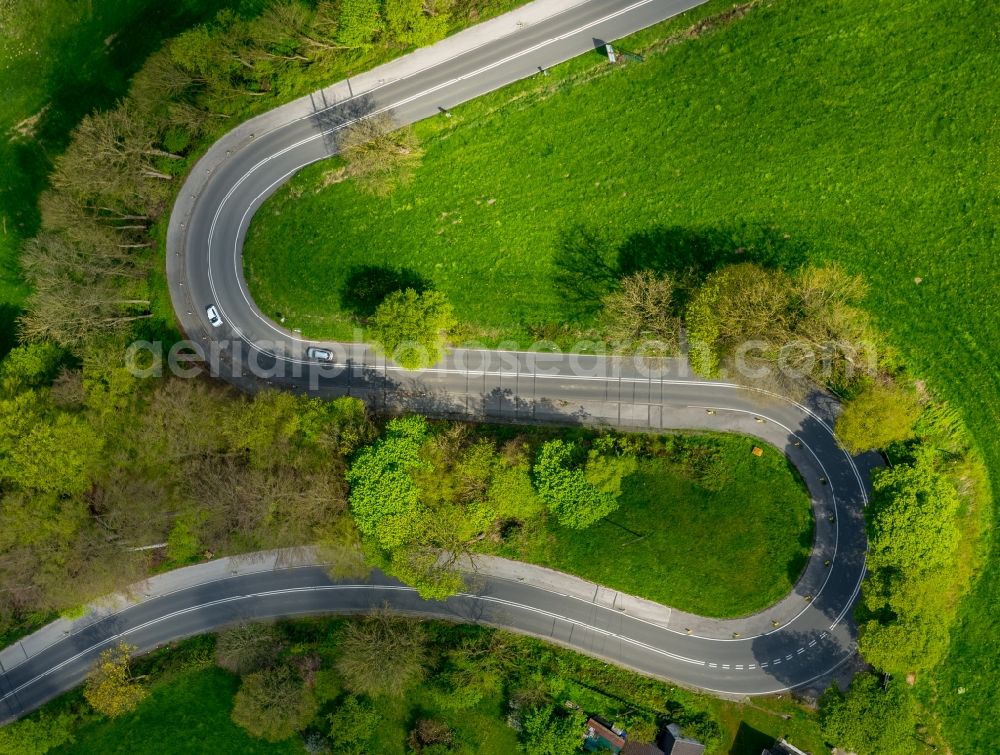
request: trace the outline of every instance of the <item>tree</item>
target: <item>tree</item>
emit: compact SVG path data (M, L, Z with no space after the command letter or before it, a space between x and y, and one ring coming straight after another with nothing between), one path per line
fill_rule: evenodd
M370 334L381 350L406 369L414 370L431 366L443 359L448 335L457 325L451 305L443 293L431 290L419 294L411 288L388 295L377 309L370 325Z
M244 677L234 700L232 720L252 735L270 742L277 742L287 739L307 726L317 712L317 705L311 691L291 668L285 665L254 672Z
M340 654L335 666L343 678L346 687L355 694L401 696L407 689L421 680L426 672L426 638L422 627L416 622L390 616L383 611L363 620L350 622L342 630L339 637Z
M160 167L163 160L177 160L181 157L158 147L158 136L150 122L129 100L123 100L114 109L85 116L73 132L71 144L57 161L51 180L52 186L72 196L117 209L140 210L150 215L166 197L165 183L173 178Z
M397 41L404 45L422 46L430 44L442 38L446 33L451 2L438 0L385 0L383 7L388 32Z
M373 538L381 548L391 550L400 546L411 537L416 524L423 514L418 491L409 472L423 464L420 458L420 450L427 433L426 421L422 417L415 416L390 421L382 438L360 452L347 473L347 480L351 487L350 503L356 524L363 535Z
M561 525L583 530L618 509L617 496L612 492L601 490L590 481L576 459L581 453L577 444L559 440L554 440L543 444L533 471L538 492Z
M299 431L305 440L345 457L374 439L376 432L363 401L350 397L343 397L332 400L310 399L299 409Z
M783 273L763 269L749 262L723 268L709 275L688 305L686 320L692 350L700 363L695 366L705 374L716 375L723 360L728 359L736 348L747 341L756 340L766 343L768 352L785 341L790 330L789 313L792 297L790 281Z
M837 421L835 430L839 439L850 452L855 454L874 449L884 449L895 443L913 438L914 426L921 413L921 407L915 395L903 388L876 384L863 391L845 404L843 412Z
M42 713L32 718L27 718L7 724L0 729L0 755L44 755L64 744L72 743L74 739L72 732L76 724L76 718L70 713L63 712L58 714Z
M526 755L574 755L580 751L586 716L579 710L561 712L556 710L554 706L546 706L533 709L526 713L522 725L522 739Z
M0 363L0 390L8 395L12 395L28 389L50 385L55 378L65 354L56 344L49 342L23 344L10 350Z
M100 659L90 673L85 684L84 696L87 701L96 711L110 717L117 717L135 709L148 693L138 679L132 677L130 670L130 655L138 650L122 641L115 647L102 651Z
M241 675L256 671L271 664L276 660L280 647L280 637L273 625L258 623L242 623L220 632L217 636L215 654L217 665L229 671Z
M79 494L90 487L96 461L99 457L102 445L96 433L83 417L75 414L51 411L37 394L31 391L17 395L14 399L0 400L0 479L23 490L63 495Z
M367 755L371 749L369 745L371 734L376 728L380 719L380 715L374 706L368 702L349 694L328 718L329 728L329 739L332 751L340 755Z
M834 685L820 699L820 718L824 735L828 743L859 755L903 755L914 752L915 710L912 695L898 680L883 684L877 675L868 673L856 675L845 695Z
M718 375L723 367L736 379L789 391L802 390L802 380L845 387L877 374L874 332L864 311L858 306L866 288L859 278L846 275L838 268L804 268L793 275L748 263L726 266L710 274L689 302L685 317L694 367L704 375Z
M384 26L379 10L379 0L342 0L338 22L337 41L344 46L355 48L363 48L369 46L383 30Z
M608 337L625 349L638 349L643 356L668 356L676 353L679 349L680 318L676 315L674 298L676 287L674 280L667 275L659 276L651 271L643 270L622 278L616 290L603 298L603 316Z
M877 472L873 480L873 494L866 513L869 521L869 567L874 570L889 568L902 572L917 572L948 568L953 561L960 537L956 516L960 506L960 500L952 483L933 467L930 459L919 459L914 465L905 464Z
M359 119L342 130L339 139L339 150L346 162L346 174L354 179L364 192L380 196L386 196L399 186L408 183L421 162L423 153L415 132L410 126L397 127L388 113L379 113Z
M859 648L869 662L882 670L903 673L933 668L943 659L948 647L948 619L957 598L957 584L953 572L960 534L956 520L960 502L953 484L933 466L933 460L924 454L915 462L879 472L873 480L873 494L867 510L869 537L869 575L863 586L863 609Z

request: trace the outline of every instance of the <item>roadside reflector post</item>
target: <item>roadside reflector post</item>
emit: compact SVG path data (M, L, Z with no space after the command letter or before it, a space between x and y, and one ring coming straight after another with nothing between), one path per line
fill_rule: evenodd
M610 63L614 64L617 61L615 52L611 44L609 43L605 45L606 52Z

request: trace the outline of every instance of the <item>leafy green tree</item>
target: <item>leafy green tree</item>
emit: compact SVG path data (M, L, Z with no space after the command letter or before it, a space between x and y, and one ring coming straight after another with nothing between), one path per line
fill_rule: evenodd
M960 536L956 518L960 503L957 492L950 481L933 467L930 460L921 459L912 465L904 464L876 473L873 480L873 494L867 510L870 547L869 563L871 569L889 568L904 572L912 572L948 568L953 562Z
M582 453L576 444L560 440L552 440L542 446L534 467L535 482L539 494L561 525L578 529L585 529L617 509L619 504L615 494L601 489L588 479L585 469L581 469L576 459ZM605 475L598 473L594 477L605 483L614 482Z
M368 46L383 32L384 24L379 11L379 0L342 0L338 19L337 40L341 45L354 48L363 48Z
M744 342L755 340L768 344L766 348L749 366L758 368L757 360L769 364L776 358L776 348L786 341L791 328L790 314L793 297L791 283L784 273L764 269L751 263L726 266L709 275L688 305L685 319L695 367L705 375L717 375L723 362L731 358L734 350Z
M639 464L633 455L606 455L593 450L588 453L588 458L584 472L585 479L598 490L613 497L617 500L621 494L623 481L637 470Z
M247 453L252 464L259 467L270 467L275 457L275 451L286 446L299 430L299 400L295 395L285 391L267 390L256 394L251 398L242 400L225 415L224 430L230 449Z
M17 488L61 495L78 494L90 487L96 462L100 456L102 445L100 439L86 420L79 415L52 411L40 395L29 390L9 400L0 400L0 479Z
M950 614L954 609L948 606L942 606L943 611L932 615L925 606L918 607L914 606L890 619L884 620L870 620L861 626L859 632L859 649L867 661L876 668L901 673L926 671L935 668L947 655L950 639Z
M305 440L344 456L348 456L363 445L372 441L375 435L375 430L363 401L352 397L341 397L333 400L307 399L299 411L299 431Z
M449 2L417 0L385 0L383 7L387 29L392 37L401 44L419 46L428 45L442 38L447 31Z
M73 731L77 721L72 714L65 712L55 714L43 713L8 724L0 729L0 755L42 755L64 744L68 744L74 742Z
M370 323L370 334L382 351L406 369L414 370L428 367L440 361L444 356L448 335L457 325L452 308L444 293L431 290L419 293L411 289L390 293L376 311Z
M490 480L487 495L490 507L498 519L525 521L538 514L544 509L544 503L535 491L526 462L513 467L504 466L495 471Z
M376 707L369 702L349 694L328 718L329 728L329 740L333 752L344 755L367 755L371 750L370 744L371 734L377 727L380 717Z
M579 710L569 711L557 711L554 706L536 708L527 712L522 723L522 740L525 751L528 755L574 755L580 752L586 717Z
M915 424L921 413L921 407L915 395L911 392L899 387L892 387L876 384L865 390L845 404L843 413L838 419L835 427L838 438L851 453L860 453L873 449L885 449L894 443L908 440L913 437Z
M419 623L379 612L364 620L349 622L340 632L338 646L340 654L336 662L336 668L343 678L346 688L355 694L399 696L426 676L427 640L423 629Z
M873 481L873 494L867 510L869 537L869 575L864 584L859 648L869 662L883 670L899 673L931 669L943 659L948 647L948 631L958 588L953 574L960 535L957 518L960 501L953 483L934 467L933 459L923 452L914 463L878 472Z
M820 718L825 738L830 744L860 755L904 755L914 752L915 714L914 702L908 689L896 680L884 685L876 674L863 673L855 677L845 695L835 685L823 695L820 702Z
M0 361L0 386L5 394L13 395L30 388L36 388L50 385L55 378L65 354L59 346L51 342L37 342L20 345L14 348Z
M372 445L361 450L347 472L347 479L351 487L350 504L357 525L362 534L373 539L382 549L393 550L409 540L415 527L424 515L417 488L409 472L424 465L419 451L427 435L427 424L421 416L393 420L388 424L384 436Z
M84 697L95 710L109 717L116 717L132 711L148 694L143 685L130 674L130 655L138 649L121 641L117 646L103 651L99 660L88 676L84 690Z
M282 741L305 729L317 711L317 705L311 690L291 667L283 665L252 673L244 677L234 700L232 720L253 736L272 742Z

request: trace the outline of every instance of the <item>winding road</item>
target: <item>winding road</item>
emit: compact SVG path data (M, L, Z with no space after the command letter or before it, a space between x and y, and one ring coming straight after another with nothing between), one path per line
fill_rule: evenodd
M220 377L250 391L267 384L322 396L355 395L381 411L419 411L436 416L536 423L584 423L647 430L686 428L741 432L761 438L787 454L810 490L815 519L813 555L790 596L760 614L735 620L712 620L637 601L569 576L498 560L470 574L468 591L443 602L423 601L410 589L377 573L367 582L335 582L316 563L272 564L270 568L219 573L211 564L180 570L169 587L108 612L100 608L80 621L55 624L0 653L0 721L16 717L80 682L100 650L122 638L144 650L241 620L326 613L360 613L382 605L416 615L486 623L529 634L680 684L728 695L766 694L793 688L817 689L855 656L856 631L851 615L864 574L867 545L863 519L868 473L879 461L873 454L855 459L839 446L831 428L838 406L822 394L801 402L691 375L684 360L675 360L654 370L626 359L566 354L457 349L434 368L411 374L385 361L364 344L321 344L336 355L332 364L311 363L304 351L312 344L263 316L248 293L242 270L242 244L250 218L263 201L302 167L334 153L336 131L357 117L388 110L398 122L412 122L521 78L700 4L687 0L542 0L247 122L217 142L191 172L175 204L168 235L168 279L178 320ZM206 316L207 305L217 306L223 324L213 328ZM725 556L691 553L690 558Z

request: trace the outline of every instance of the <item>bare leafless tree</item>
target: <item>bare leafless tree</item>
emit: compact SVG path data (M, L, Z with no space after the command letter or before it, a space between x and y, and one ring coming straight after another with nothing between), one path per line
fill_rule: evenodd
M380 113L361 119L343 129L340 135L339 148L346 161L348 175L355 179L364 191L381 196L388 195L398 186L409 182L422 159L423 153L415 133L411 127L397 127L389 113Z

